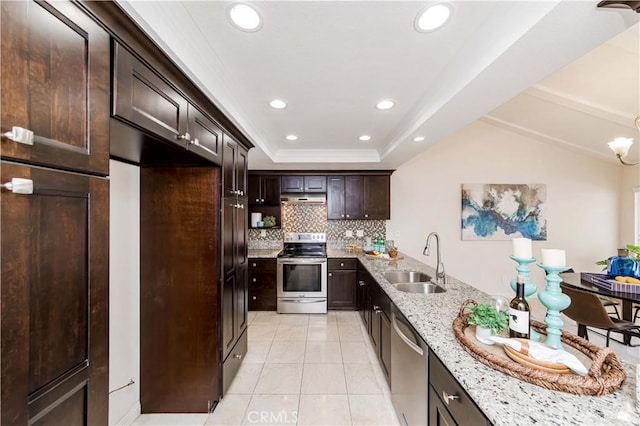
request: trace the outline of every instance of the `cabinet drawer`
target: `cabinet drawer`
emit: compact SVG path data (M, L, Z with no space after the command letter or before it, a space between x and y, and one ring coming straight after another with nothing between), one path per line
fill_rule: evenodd
M328 261L328 270L357 270L357 259L353 258L329 258Z
M486 418L464 390L433 352L429 353L429 380L433 389L456 422L461 425L473 424L474 425L489 424ZM447 396L453 397L456 399L447 398Z
M275 272L277 268L277 263L276 259L268 258L249 258L249 273L251 277L258 272L264 272L268 271Z

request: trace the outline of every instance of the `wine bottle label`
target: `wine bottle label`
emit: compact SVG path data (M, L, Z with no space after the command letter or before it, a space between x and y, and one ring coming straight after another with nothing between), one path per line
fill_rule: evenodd
M509 328L516 332L525 334L529 334L529 325L530 327L529 318L529 312L517 310L513 308L509 308Z

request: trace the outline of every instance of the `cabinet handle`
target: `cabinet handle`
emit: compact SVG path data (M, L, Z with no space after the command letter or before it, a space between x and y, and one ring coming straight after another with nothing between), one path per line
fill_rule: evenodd
M378 309L379 310L375 310L373 311L377 314L380 314L382 311Z
M260 202L263 203L266 201L263 199L261 199Z
M237 192L236 192L239 196L243 196L244 194L245 193L241 190L237 190Z
M252 300L257 300L257 298L258 297L254 296L253 295Z
M257 199L255 200L257 204L258 203L260 202L260 199Z
M23 128L18 126L13 126L11 131L6 132L2 135L15 142L27 145L34 145L34 132L28 129Z
M12 178L10 182L5 183L1 185L3 187L15 194L33 194L33 181L29 179L19 178Z
M347 218L351 217L349 216L351 215L346 215Z
M367 284L363 281L359 281L359 285L361 286L365 286Z
M375 310L380 310L380 306L376 305L372 305L372 308Z
M446 393L447 392L443 390L442 393L444 401L447 405L449 405L449 401L452 401L460 399L460 397L456 395L450 395Z
M244 204L238 204L238 208L243 209L244 209Z
M254 283L258 281L256 280L258 279L254 278L252 280Z
M255 263L253 263L252 266L255 267L258 265Z
M370 215L366 214L364 216L365 218L369 218L367 217Z
M340 266L343 267L344 267L344 263L340 263Z
M332 277L330 276L333 276L333 274L334 273L330 272L329 271L328 276Z
M182 135L178 135L177 138L179 140L184 140L188 142L191 140L191 137L189 133L187 131L186 133Z
M241 359L242 357L242 355L240 354L234 354L234 358L237 359Z
M340 216L343 218L346 216L344 214Z

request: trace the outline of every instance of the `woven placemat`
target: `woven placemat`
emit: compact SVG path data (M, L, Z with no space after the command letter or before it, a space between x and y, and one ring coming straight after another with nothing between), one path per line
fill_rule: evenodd
M495 345L491 346L479 343L471 332L467 321L468 315L467 308L476 305L475 301L469 299L463 303L458 314L453 323L453 328L456 338L466 351L481 362L497 370L527 382L549 389L583 395L599 396L611 393L621 388L626 379L626 375L616 355L612 349L599 347L584 339L570 333L562 331L561 340L565 345L566 350L577 356L589 370L587 376L581 376L574 374L556 374L531 368L520 364L507 357L501 346ZM531 324L532 328L541 334L546 335L546 324L532 319Z

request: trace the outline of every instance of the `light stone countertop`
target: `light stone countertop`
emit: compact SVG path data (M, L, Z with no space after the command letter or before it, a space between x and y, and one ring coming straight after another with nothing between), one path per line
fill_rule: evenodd
M640 425L640 409L638 401L637 366L627 363L622 363L628 378L620 390L612 394L598 397L585 396L550 390L525 382L497 371L479 362L465 351L454 336L452 324L463 302L469 298L481 303L489 302L489 296L477 289L447 275L448 289L445 293L424 295L406 293L395 289L384 277L384 272L391 270L413 270L425 272L432 276L436 275L434 269L403 254L404 259L393 262L368 258L361 254L358 258L416 330L494 425ZM341 257L339 251L332 251L333 257ZM353 257L345 252L343 257Z
M279 248L277 249L249 249L248 252L248 258L277 258L278 253L283 249Z
M628 377L621 390L609 395L593 397L549 390L520 380L497 371L479 362L465 351L453 335L452 323L465 299L472 299L480 303L489 302L489 295L448 275L448 289L445 293L424 295L407 293L396 290L384 276L384 272L391 270L416 270L435 276L433 268L402 253L403 259L393 262L368 258L362 254L347 253L343 250L327 249L328 257L358 258L398 308L493 424L498 426L533 425L640 425L640 410L637 365L622 362ZM249 250L249 257L276 257L279 250Z

